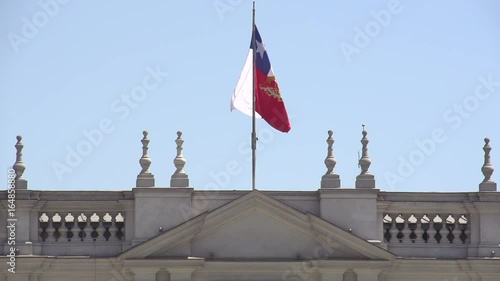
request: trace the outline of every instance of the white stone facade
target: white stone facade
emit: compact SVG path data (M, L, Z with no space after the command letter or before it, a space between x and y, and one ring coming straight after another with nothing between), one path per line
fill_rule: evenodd
M386 192L372 187L375 178L368 172L369 160L367 149L363 149L361 183L357 188L340 188L340 179L334 172L335 161L331 152L333 141L329 138L329 151L325 163L328 169L317 191L202 191L189 187L189 178L183 168L186 162L182 155L182 134L178 134L176 168L171 181L173 187L155 187L154 177L148 168L151 162L147 153L147 132L143 139L143 155L136 189L121 191L49 191L31 190L22 176L24 167L19 139L16 166L16 188L15 273L9 272L9 193L5 191L0 192L1 211L0 216L0 280L59 281L120 280L153 281L227 281L231 280L302 281L390 281L405 280L460 281L470 280L500 281L500 194L491 178L489 150L485 149L485 182L490 191L447 193L411 192Z

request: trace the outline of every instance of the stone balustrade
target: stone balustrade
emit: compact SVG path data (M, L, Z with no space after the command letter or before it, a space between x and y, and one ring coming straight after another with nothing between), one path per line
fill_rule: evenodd
M61 213L57 212L53 213L42 212L39 217L39 237L41 242L75 242L77 243L85 241L124 241L125 231L125 219L121 212L117 213L104 212L94 213L75 212Z
M418 243L433 244L470 244L470 229L469 220L466 215L462 214L449 215L431 214L385 214L383 221L384 235L384 241L387 243Z

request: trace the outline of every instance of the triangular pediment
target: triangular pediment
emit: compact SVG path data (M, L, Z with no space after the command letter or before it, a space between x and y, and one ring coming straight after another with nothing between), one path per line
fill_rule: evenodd
M272 217L256 208L245 213L217 228L210 231L202 231L189 242L190 254L196 257L223 259L281 259L314 258L315 256L346 257L357 259L364 258L359 254L339 245L334 248L330 245L323 245L312 233L309 229L301 229L290 225L285 221ZM173 249L157 253L154 257L169 257L181 255L186 249L185 244Z
M209 259L255 259L259 260L275 259L279 260L300 258L309 259L349 259L390 260L394 259L394 255L340 228L309 213L303 213L258 191L253 191L229 203L210 212L204 213L192 219L122 253L119 258L127 259L131 258L184 257L197 257Z

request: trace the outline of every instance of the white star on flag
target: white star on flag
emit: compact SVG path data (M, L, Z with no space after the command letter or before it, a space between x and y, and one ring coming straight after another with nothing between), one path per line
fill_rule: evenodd
M265 47L263 43L257 41L256 44L257 44L257 48L256 53L259 54L260 54L261 58L262 59L264 55L265 51Z

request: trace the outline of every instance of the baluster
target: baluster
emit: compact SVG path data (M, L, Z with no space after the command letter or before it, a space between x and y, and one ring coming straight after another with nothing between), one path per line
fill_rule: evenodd
M100 224L100 218L96 213L92 213L94 214L90 217L90 225L93 230L91 233L91 236L94 242L95 241L99 238L98 228Z
M405 228L405 220L400 213L396 218L395 221L395 225L398 232L396 236L400 244L401 243L402 243L405 237L403 231Z
M70 242L73 237L75 235L73 234L72 229L73 228L75 223L74 222L74 215L73 217L70 211L66 216L65 219L65 226L67 230L66 233L66 237Z
M122 230L124 227L124 219L121 213L117 213L119 214L115 217L115 226L117 230L115 235L119 241L123 241L122 240L124 236L124 232Z
M108 241L111 236L110 227L111 229L112 223L112 218L110 214L108 213L107 213L103 216L102 221L102 226L103 226L105 230L103 234L103 237Z
M458 223L459 229L461 233L459 237L462 243L462 244L466 244L469 238L469 222L468 218L464 215L463 215L458 219Z
M49 223L49 218L46 213L42 213L40 217L39 218L40 236L42 242L45 242L48 237L47 228L49 227L50 221Z
M441 231L443 228L443 222L442 218L438 215L436 215L433 220L433 227L435 231L436 229L436 235L435 233L434 238L438 244L439 243L440 243L443 236L442 237Z
M432 222L433 215L431 214L425 214L421 221L422 225L422 229L424 230L424 234L422 236L423 240L424 238L425 243L434 243L434 241L435 241L433 237L435 233L435 231L433 227L433 220Z
M62 225L61 218L61 216L56 212L54 216L52 218L52 226L54 227L54 231L52 236L53 236L56 242L57 242L61 235L60 231L59 230Z
M415 232L415 231L417 227L417 221L416 217L412 214L408 219L408 228L410 232L408 236L411 242L411 243L415 243L417 236Z
M446 237L450 244L452 244L454 241L456 236L454 235L455 225L456 219L450 214L446 219L446 227L447 235Z
M87 217L83 212L78 216L77 221L77 225L80 230L78 234L78 236L80 239L80 241L84 241L84 240L87 235L85 231L86 226L88 225L87 221Z
M393 220L389 214L385 214L385 215L383 218L384 240L385 238L386 243L390 243L391 239L393 236L390 232L393 227Z

